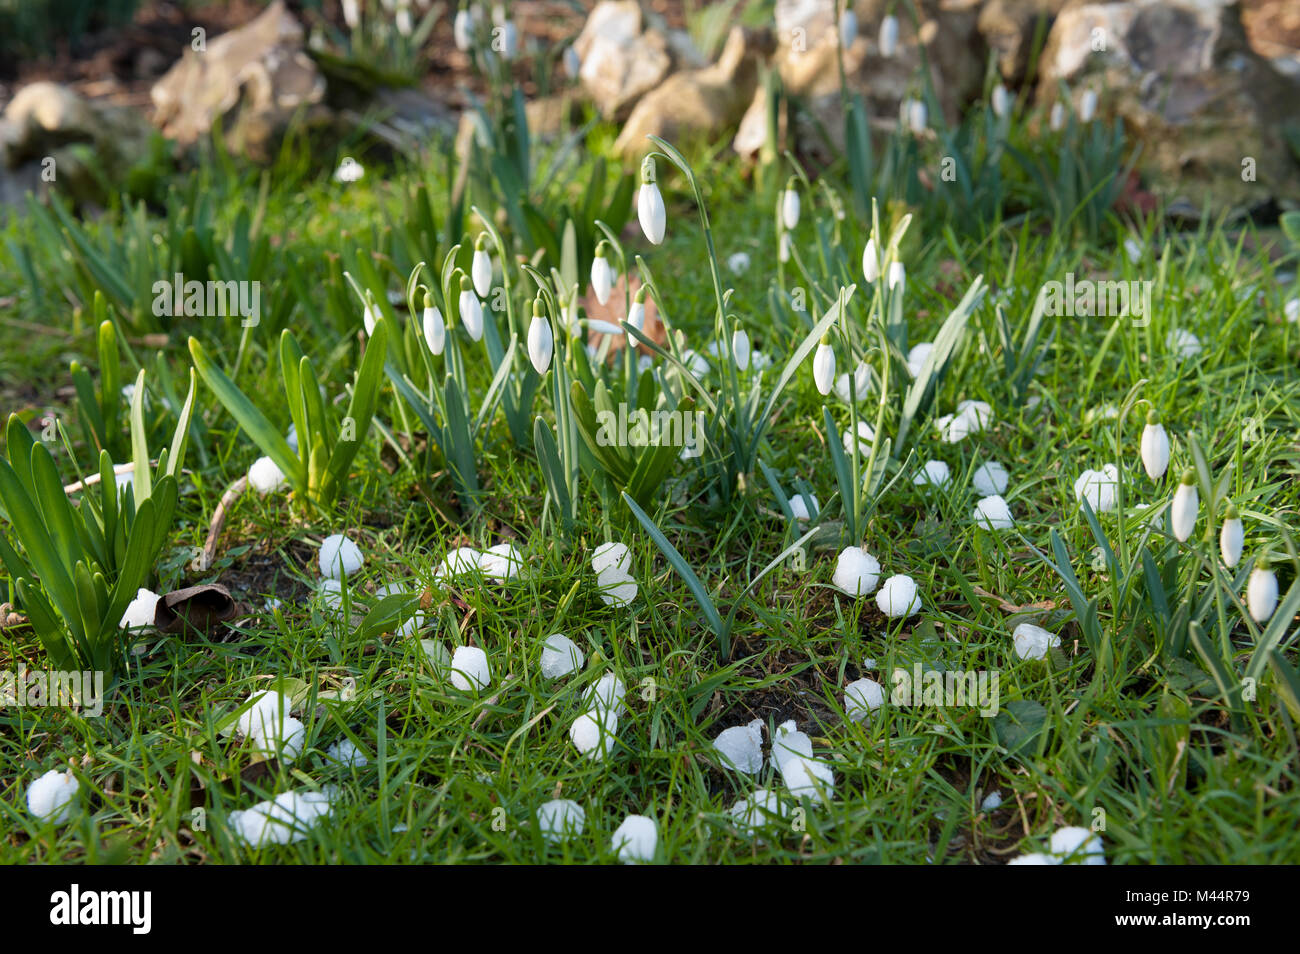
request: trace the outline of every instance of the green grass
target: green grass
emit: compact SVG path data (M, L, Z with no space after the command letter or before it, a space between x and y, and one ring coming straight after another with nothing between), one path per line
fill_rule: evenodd
M907 246L909 339L930 340L977 273L1012 301L1007 314L1019 330L1044 279L1115 275L1156 281L1149 327L1109 318L1053 318L1057 333L1024 402L1014 400L987 300L937 394L936 416L971 398L994 406L993 426L955 445L941 443L928 417L913 429L916 462L938 456L953 468L948 491L924 493L907 473L879 500L862 543L892 573L916 579L925 608L910 620L888 621L869 597L854 602L829 586L837 540L835 482L821 424L823 402L847 428L843 403L820 397L803 367L777 404L762 456L787 488L806 479L828 513L827 542L765 578L742 600L742 590L793 540L760 473L726 503L684 462L650 514L694 569L725 616L739 598L730 660L723 660L689 590L625 509L604 506L585 482L581 524L570 540L552 533L536 458L513 445L500 414L478 451L482 512L462 510L440 458L402 430L414 417L387 391L378 414L412 463L372 430L344 499L329 515L305 512L281 496L244 496L233 509L216 564L200 573L189 562L223 491L258 454L206 390L198 401L211 439L181 498L173 540L160 559L158 592L218 580L248 602L249 614L228 630L142 639L98 720L60 709L0 708L0 862L589 862L614 860L609 837L628 812L656 818L662 862L999 863L1022 851L1041 851L1058 826L1100 824L1110 862L1227 863L1300 861L1297 729L1271 675L1233 712L1195 654L1171 660L1137 616L1119 605L1071 486L1083 469L1119 463L1127 499L1160 504L1190 461L1185 435L1194 429L1217 475L1231 463L1230 496L1246 516L1246 561L1267 546L1276 555L1283 594L1295 577L1295 516L1300 503L1300 326L1282 318L1278 267L1222 226L1156 237L1141 264L1127 261L1117 220L1092 237L1066 234L1032 214L968 234L936 196L916 212ZM275 240L267 281L285 277L290 257L311 262L310 303L295 302L285 319L320 362L331 399L355 371L359 315L328 311L324 260L349 248L390 250L383 235L416 179L447 188L439 163L369 173L347 190L321 176L271 184L263 227ZM94 367L94 332L70 314L87 308L55 246L30 248L43 288L30 288L13 258L26 236L21 219L0 240L0 294L17 302L0 334L0 364L7 406L72 415L63 369L74 356ZM493 683L477 695L453 690L413 638L333 619L315 599L318 541L345 529L367 554L351 594L362 603L382 584L403 583L432 601L423 637L487 650ZM767 298L777 272L771 201L741 167L716 159L702 176L720 259L742 250L752 257L729 306L778 370L808 329L778 329ZM799 805L768 766L756 780L721 769L710 743L720 730L758 718L770 729L793 718L836 772L833 800ZM886 706L860 725L843 716L844 685L918 662L1000 674L1000 721L968 708ZM624 235L652 268L675 322L699 351L709 342L714 295L692 206L674 182L664 247ZM258 761L244 744L216 732L220 720L273 677L305 680L307 748L293 765ZM338 785L333 813L296 846L253 849L234 838L225 816L289 789ZM614 753L600 762L580 757L567 736L585 688L611 670L629 687ZM435 585L434 569L450 547L509 541L525 553L526 570L514 581ZM1099 674L1059 577L1040 557L1056 529L1113 645L1110 672ZM1007 465L1016 531L993 535L972 526L971 469L990 456ZM603 605L588 564L591 548L610 538L628 542L641 595L628 610ZM62 828L33 819L23 801L33 777L74 762L83 808ZM239 382L279 427L289 424L273 370L274 328L252 335ZM736 833L727 811L759 786L782 792L793 818L756 839ZM1154 485L1141 470L1136 447L1148 403L1158 410L1176 445L1168 476ZM559 796L584 805L587 832L564 845L546 845L532 821L538 805ZM565 631L589 656L583 672L548 683L538 669L543 637ZM233 354L237 342L229 327L181 321L168 328L163 361L184 371L186 333ZM1009 632L1024 619L1061 633L1063 650L1046 663L1017 659ZM1242 670L1255 638L1236 610L1226 606L1212 635L1226 665ZM217 177L216 235L231 227L239 203L256 203L257 182ZM0 633L0 670L44 665L29 629ZM328 765L323 752L348 736L370 761L360 770ZM1164 344L1174 325L1198 334L1204 353L1180 362ZM1106 534L1137 544L1142 521L1101 515ZM806 195L799 254L812 257L814 219L828 215ZM1036 703L1042 720L1017 733L1005 713L1016 703ZM850 212L845 243L854 281L865 229ZM87 227L96 242L119 243L126 227L113 215ZM591 161L583 157L558 188L579 199ZM355 701L319 704L314 695L355 680ZM1186 562L1179 583L1204 592L1210 580ZM533 412L553 420L549 384L540 388ZM1123 419L1106 415L1132 395L1140 403ZM1281 645L1295 668L1294 623ZM1004 804L990 813L979 806L996 789ZM479 396L489 376L472 368Z

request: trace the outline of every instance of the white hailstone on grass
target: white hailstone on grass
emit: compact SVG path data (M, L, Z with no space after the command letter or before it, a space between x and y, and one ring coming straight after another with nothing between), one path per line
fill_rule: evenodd
M749 337L743 328L737 325L733 332L731 344L735 362L736 368L743 372L749 368L751 355L751 345Z
M345 767L361 769L368 764L368 760L358 747L352 740L345 737L332 744L326 751L326 760L331 763Z
M666 230L666 208L661 192L657 184L655 161L653 156L647 156L643 161L641 167L641 184L638 194L638 219L643 232L651 244L658 245L663 242Z
M591 559L591 565L594 572L598 575L610 567L616 567L624 572L629 572L631 565L631 555L627 546L623 543L610 541L596 546Z
M1268 620L1276 609L1278 601L1278 585L1276 577L1267 556L1261 556L1257 561L1248 581L1246 602L1248 611L1255 622L1262 623Z
M851 384L859 403L863 402L867 398L870 385L870 369L865 361L858 364L851 381L848 372L839 374L836 378L834 388L836 395L847 404L852 402Z
M1173 328L1166 334L1165 345L1168 350L1176 353L1180 359L1192 359L1199 355L1203 349L1199 338L1193 333L1185 329Z
M630 814L616 829L611 840L611 850L617 853L619 860L625 864L649 863L654 860L657 847L657 826L653 819L642 815Z
M264 456L257 459L249 468L247 476L249 486L260 495L264 496L280 489L285 485L287 478L271 457Z
M429 639L422 639L420 643L421 648L430 664L438 673L445 673L451 666L451 655L445 646L440 641Z
M882 684L869 678L861 678L845 686L844 705L846 714L851 720L860 722L869 717L870 712L883 706L885 702L885 691Z
M1095 513L1113 513L1117 505L1119 479L1118 470L1114 464L1105 464L1101 470L1085 470L1074 483L1074 490L1077 500L1082 504L1085 499Z
M744 252L736 252L729 256L727 260L728 267L731 272L736 275L742 275L749 269L751 262L750 256Z
M1020 855L1006 862L1008 866L1025 865L1059 865L1060 861L1051 855L1034 852Z
M893 57L897 50L899 34L899 23L896 17L891 14L884 17L881 21L878 38L879 53L883 57Z
M1098 103L1098 95L1094 89L1085 89L1081 97L1080 103L1079 114L1080 120L1084 123L1088 123L1092 121L1095 116Z
M1002 805L1003 799L1000 791L994 791L985 797L981 803L980 808L981 811L987 813L994 811Z
M621 716L625 711L626 687L622 680L612 673L604 673L597 682L587 688L583 696L583 705L590 710L610 710Z
M874 237L870 237L865 245L862 258L862 268L865 281L870 284L876 282L880 277L882 270L881 257Z
M1063 102L1057 101L1052 106L1050 112L1049 124L1052 131L1060 131L1064 128L1066 121L1066 110Z
M840 41L845 48L852 46L858 36L858 21L855 11L851 8L846 8L840 16L839 29Z
M488 687L491 680L487 655L481 648L470 646L459 646L454 652L451 663L450 681L454 687L464 692Z
M1005 492L1009 482L1009 474L1005 467L999 462L994 459L983 463L972 473L972 484L976 492L982 496L999 495Z
M1133 236L1129 236L1124 239L1123 246L1126 254L1130 262L1137 265L1142 259L1145 253L1145 246Z
M1220 534L1220 544L1221 556L1226 567L1233 568L1238 564L1242 555L1244 543L1244 528L1237 509L1233 503L1229 500Z
M459 285L458 308L461 322L471 339L476 342L482 339L484 324L484 315L481 302L475 293L469 277L462 274Z
M913 483L917 486L927 486L936 489L944 489L950 481L950 468L945 462L938 460L928 460L921 468L918 473L913 476Z
M1041 627L1028 623L1021 623L1015 627L1012 634L1014 650L1017 656L1022 659L1043 659L1047 654L1049 649L1060 645L1060 637Z
M1283 305L1283 313L1288 322L1296 323L1300 321L1300 298L1291 298Z
M283 715L283 717L264 720L253 724L248 737L254 748L269 758L274 756L287 765L295 762L305 744L306 726L296 717Z
M910 375L914 378L919 377L926 361L935 346L932 342L921 342L912 347L908 352L906 364Z
M157 605L162 597L143 587L138 589L136 597L131 601L119 623L119 628L131 630L153 627L155 623Z
M830 343L828 336L823 336L814 355L813 368L814 381L819 392L824 396L829 394L833 385L835 377L835 355Z
M1011 104L1011 98L1007 89L1002 83L996 85L991 94L991 104L994 114L999 118L1003 118L1009 112Z
M607 605L621 608L630 605L636 598L638 591L638 584L631 575L617 567L608 567L596 575L600 599Z
M878 559L858 546L848 546L839 554L832 580L834 586L849 596L858 597L871 594L877 587L881 568Z
M424 306L422 314L422 329L425 343L433 355L441 355L445 347L446 331L445 321L441 312L435 305L431 294L426 292L424 299Z
M549 680L568 675L581 669L585 660L584 652L570 639L562 633L553 633L543 641L540 665L542 677Z
M596 708L578 716L571 725L570 732L571 740L580 753L594 760L600 760L609 754L612 750L618 727L618 714L612 710Z
M906 272L904 264L900 261L893 261L888 265L887 280L887 286L890 291L897 289L901 295L905 290Z
M359 571L364 562L361 550L355 543L342 534L332 534L322 541L319 556L319 565L322 576L331 579L340 579L346 574L349 578Z
M969 436L983 431L992 421L992 409L988 403L974 400L964 400L958 404L956 413L940 417L935 422L943 441L949 443L957 443Z
M786 187L781 196L781 220L786 230L792 230L797 227L800 217L801 205L800 196L796 188L796 180L792 177L787 183Z
M920 611L922 604L916 583L909 575L897 574L886 579L876 594L876 603L881 612L891 618L901 618L913 615Z
M249 738L255 733L269 731L286 717L290 709L290 701L276 690L265 690L251 694L245 703L246 707L236 720L236 728L241 735Z
M1198 514L1199 504L1199 497L1193 472L1188 468L1183 474L1170 508L1170 525L1175 538L1180 542L1185 542L1193 533Z
M999 530L1008 529L1014 526L1014 521L1007 501L1000 495L989 495L978 500L971 519L980 527L991 530Z
M273 844L284 845L300 842L306 838L310 829L323 817L330 814L329 794L322 792L296 790L282 793L271 800L261 802L246 810L232 811L228 817L229 826L241 840L254 847L262 847Z
M29 813L40 820L49 822L55 825L62 825L70 819L75 809L79 788L79 783L71 771L50 770L31 783L26 794L26 802Z
M720 757L724 766L745 774L756 775L762 768L762 731L763 723L761 719L756 719L743 726L733 726L722 731L714 740L713 745Z
M607 243L602 241L597 247L591 268L591 285L598 301L602 306L608 302L612 290L613 280L612 270L608 259L606 255Z
M480 555L479 566L484 575L499 581L504 581L516 577L524 565L523 557L512 544L497 544L489 548Z
M339 580L329 579L323 579L319 585L317 591L317 597L325 608L331 611L340 610L343 604L343 589L342 584Z
M572 800L564 799L555 799L544 803L537 808L536 817L539 830L545 840L552 843L562 842L582 834L585 827L585 812L582 807Z
M858 439L857 444L859 456L869 456L872 444L875 439L875 431L867 422L859 420L857 428ZM842 442L845 454L851 455L853 451L853 441L852 432L846 429L842 434Z
M1051 854L1065 864L1105 865L1104 848L1100 836L1085 828L1071 826L1059 829L1051 836L1049 845Z
M791 794L798 798L804 796L821 803L834 794L834 774L830 766L813 758L811 740L805 733L798 731L793 721L788 721L777 728L772 747L772 759Z
M534 302L533 314L527 336L527 343L529 358L538 375L546 373L552 360L554 345L553 333L549 322L544 313L544 308L540 299Z
M479 571L481 567L483 554L476 549L468 547L452 548L435 569L435 577L455 577Z
M1152 480L1158 480L1167 470L1170 460L1170 443L1168 435L1156 412L1153 410L1148 413L1140 443L1140 455L1144 468Z
M793 516L798 521L807 521L820 510L820 505L814 494L797 494L788 499Z
M735 826L740 833L748 835L782 821L784 817L783 805L778 795L770 790L759 789L749 795L736 801L729 812Z

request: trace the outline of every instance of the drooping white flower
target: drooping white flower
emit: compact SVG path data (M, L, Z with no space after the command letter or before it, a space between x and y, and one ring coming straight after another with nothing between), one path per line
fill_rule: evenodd
M625 864L649 863L653 862L657 847L657 826L653 819L642 815L629 814L615 831L611 839L611 850L617 853L619 860Z
M819 503L815 495L809 494L798 494L789 498L788 502L796 521L808 521L812 515L818 513L820 509Z
M441 355L445 347L446 331L445 321L441 312L434 303L431 295L426 292L422 317L422 329L425 342L431 353L435 355Z
M475 34L478 28L477 8L473 6L468 6L457 11L453 21L453 33L455 45L463 52L468 52L473 45Z
M595 548L591 561L592 570L598 575L611 567L615 567L625 573L630 571L632 557L627 546L623 543L610 541L601 544Z
M861 403L867 398L870 386L870 369L866 362L862 361L857 365L851 382L848 372L839 374L836 378L834 388L836 395L847 404L852 402L854 392L856 392L857 401Z
M1039 626L1028 623L1022 623L1016 626L1012 634L1015 653L1020 659L1041 659L1046 656L1050 648L1060 646L1060 640L1058 636Z
M1049 120L1050 130L1058 132L1064 128L1066 121L1066 111L1064 103L1058 100L1051 107Z
M983 496L999 495L1004 493L1009 483L1009 475L1005 467L999 461L991 460L983 463L975 469L972 475L972 485L977 493Z
M1244 528L1237 509L1233 503L1229 501L1220 533L1220 543L1221 555L1225 566L1231 568L1236 566L1240 560L1244 544Z
M887 58L893 57L897 51L899 32L899 24L897 18L891 14L882 19L879 31L878 43L880 55Z
M490 295L492 286L493 269L491 258L487 249L487 233L481 233L477 238L471 264L471 273L474 290L480 299L485 299Z
M1050 840L1050 851L1062 864L1105 865L1103 842L1099 836L1083 827L1063 827L1053 834Z
M479 556L479 567L485 576L501 581L512 579L518 575L523 566L523 557L513 545L506 543L491 546Z
M886 579L876 594L877 605L881 612L891 618L909 617L920 611L922 605L917 585L909 575L897 574Z
M928 108L925 102L920 99L904 100L906 109L905 120L908 127L912 133L918 135L926 130L928 121Z
M360 24L360 4L359 0L342 0L342 12L345 23L350 30L357 30Z
M736 252L728 257L727 262L729 270L734 274L739 276L745 273L749 268L751 263L750 256L744 252Z
M628 313L627 323L638 331L643 331L645 324L645 308L646 286L642 285L638 288ZM644 355L641 357L649 357Z
M936 489L944 489L950 481L950 469L947 463L940 460L933 459L926 462L913 477L913 483L917 486L926 486Z
M761 719L756 719L743 726L733 726L722 731L715 739L713 744L721 759L723 766L745 774L756 775L762 768L762 731L763 723Z
M552 360L554 345L554 338L550 324L545 315L541 298L534 301L533 315L528 332L527 344L530 361L538 374L545 374Z
M322 541L319 554L319 564L322 576L329 579L340 580L345 574L350 578L359 571L364 561L360 548L343 534L332 534Z
M846 7L840 16L839 27L840 43L846 48L851 47L857 38L858 30L858 21L855 11L850 7Z
M612 751L618 728L618 715L614 710L597 708L579 715L570 727L570 736L571 740L580 753L594 760L600 760Z
M819 392L824 396L830 394L835 378L835 355L828 336L823 336L814 356L813 367L814 381Z
M1088 123L1092 121L1095 115L1098 103L1098 95L1095 90L1090 88L1084 90L1080 100L1079 117L1082 123Z
M1008 529L1014 526L1014 521L1007 501L1000 495L989 495L978 500L972 518L976 525L991 530L999 530Z
M76 802L80 784L71 771L50 770L35 780L30 784L26 794L26 802L29 813L41 820L57 825L65 824L71 817L77 806Z
M330 815L329 793L304 790L295 790L282 793L271 800L263 801L246 810L232 811L228 817L229 826L239 839L254 847L262 847L275 844L282 845L296 843L306 839L310 830L321 818Z
M553 633L543 641L540 665L543 678L554 679L581 670L585 660L584 652L570 639L562 633Z
M1010 109L1011 103L1011 98L1007 89L1003 84L999 83L994 88L991 95L991 104L994 114L999 118L1004 118Z
M862 721L869 717L871 711L879 708L885 704L885 687L877 681L863 677L845 686L844 701L844 708L847 716L854 721Z
M783 225L787 231L793 231L797 226L799 221L801 208L800 196L796 188L795 180L791 178L782 194L781 201L781 216Z
M463 325L473 341L477 342L482 339L484 324L484 316L481 303L474 291L469 277L462 275L460 282L460 291L458 301L458 308Z
M832 581L834 586L849 596L858 597L869 595L876 589L881 568L878 560L871 554L856 546L848 546L839 554Z
M267 456L257 458L249 468L247 475L248 485L260 495L265 496L282 488L287 482L286 476L280 469L273 459Z
M906 365L910 375L914 378L919 377L926 361L935 346L932 342L921 342L912 347L908 352Z
M585 811L575 801L564 799L555 799L544 803L538 808L536 814L538 829L545 840L552 843L562 842L581 835L585 827Z
M641 185L638 194L638 219L643 232L652 244L659 245L664 241L666 226L666 210L664 201L657 183L654 156L648 156L642 161L641 172Z
M464 692L486 688L491 682L489 663L485 652L481 648L470 646L460 646L454 651L451 663L450 680L454 687Z
M591 269L591 285L598 301L602 306L608 302L612 289L613 281L612 270L606 255L607 242L602 241L597 247Z
M335 181L349 184L360 180L364 175L364 166L351 156L342 159L333 176Z
M792 240L789 231L782 231L780 236L778 257L780 262L784 264L790 260L792 252Z
M751 347L749 336L738 323L733 332L731 344L736 367L742 372L748 369L750 363Z
M882 268L881 257L874 237L870 237L865 245L862 258L862 268L865 281L870 284L876 282L880 277Z
M1140 455L1144 468L1152 480L1158 480L1167 470L1170 460L1170 443L1168 435L1156 412L1152 410L1148 414L1140 442Z
M1081 503L1086 500L1094 512L1099 513L1113 512L1117 507L1119 479L1118 470L1114 464L1105 464L1101 470L1086 470L1074 483L1075 498Z
M1271 618L1277 606L1279 593L1277 580L1267 556L1261 556L1257 562L1249 577L1247 589L1247 608L1253 620L1261 624Z
M904 264L900 261L895 260L890 263L888 269L887 286L890 291L897 289L900 294L905 290L906 273Z
M119 624L119 628L130 630L152 627L155 625L156 609L161 596L141 586L128 606Z
M1199 497L1193 472L1189 469L1185 471L1174 496L1170 511L1170 525L1175 538L1180 542L1185 542L1191 535L1194 530L1199 508Z

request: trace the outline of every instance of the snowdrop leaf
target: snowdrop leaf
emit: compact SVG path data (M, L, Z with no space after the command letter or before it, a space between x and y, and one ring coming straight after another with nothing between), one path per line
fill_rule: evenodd
M286 399L294 431L298 435L301 447L307 447L310 431L300 366L306 356L288 328L282 331L280 339L280 364Z
M388 322L382 319L376 323L366 348L355 382L346 414L355 424L355 434L353 440L339 440L330 452L321 496L326 501L332 501L338 489L345 484L347 471L369 431L371 420L377 405L382 384L387 351Z
M411 618L413 612L419 609L420 594L395 593L380 598L370 606L369 610L352 638L362 640L387 632L391 632L404 621Z
M563 519L567 519L570 512L570 498L556 442L549 427L540 415L535 419L534 430L534 447L541 467L546 488L558 515Z
M826 433L826 442L836 477L848 534L851 540L856 540L860 537L856 523L856 509L853 504L856 495L851 466L843 449L838 430L829 409L823 404L823 416Z
M1043 734L1048 712L1042 704L1029 700L1014 700L1007 703L993 720L993 730L998 743L1014 755L1020 754Z
M1161 622L1167 625L1172 619L1164 585L1154 561L1147 549L1143 548L1141 559L1147 594L1150 602Z
M560 260L560 273L564 283L564 287L572 288L577 286L579 270L576 229L573 221L570 217L566 222L562 238Z
M134 482L133 489L137 502L149 497L152 489L152 473L147 443L146 429L143 417L143 409L145 372L142 368L137 376L132 399L130 417L132 452L134 467Z
M1264 668L1273 654L1280 651L1280 645L1297 613L1300 613L1300 577L1293 581L1285 597L1281 600L1271 617L1269 623L1260 636L1245 671L1245 676L1257 679L1262 677ZM1237 587L1233 592L1239 592L1241 587Z
M643 449L627 485L627 490L641 506L648 506L652 496L677 461L681 449L671 441L672 434L666 431L660 434L660 443ZM677 404L676 413L683 419L688 419L694 407L694 401L687 395Z
M574 381L570 391L570 398L579 432L585 444L601 466L619 486L626 486L634 466L631 460L618 452L618 448L602 443L599 439L600 429L596 409L581 382ZM597 382L597 395L603 390L603 383Z
M472 434L475 438L490 418L497 402L500 398L507 382L513 374L515 352L517 348L517 337L512 335L509 344L499 362L496 373L485 395L475 422Z
M1269 667L1276 679L1276 690L1295 720L1300 720L1300 674L1290 666L1280 649L1272 649L1267 658Z
M1054 527L1050 534L1051 543L1055 561L1048 560L1064 583L1078 622L1084 634L1086 643L1095 657L1099 654L1100 638L1096 617L1096 602L1088 600L1082 590L1075 574L1062 538Z
M1212 676L1222 698L1229 709L1236 713L1240 706L1241 683L1228 669L1215 647L1199 623L1192 620L1188 626L1188 636L1191 643Z
M1085 495L1080 500L1080 507L1090 528L1097 545L1102 551L1106 564L1109 573L1117 577L1121 574L1116 556L1105 533L1102 528L1091 505Z
M183 466L188 446L189 434L195 400L197 385L197 375L191 366L189 377L189 390L178 419L171 444L165 474L176 477Z
M942 377L965 334L967 324L984 294L983 276L976 277L962 299L949 315L934 340L934 346L929 352L916 379L908 389L899 422L896 443L899 448L907 446L906 439L913 421L925 411L933 400Z

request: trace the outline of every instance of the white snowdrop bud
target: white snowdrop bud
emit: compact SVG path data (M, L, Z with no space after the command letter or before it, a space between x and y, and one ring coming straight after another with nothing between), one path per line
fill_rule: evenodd
M1064 104L1057 100L1052 106L1050 113L1049 124L1052 131L1060 131L1064 128L1066 120L1066 112Z
M441 312L435 305L431 294L426 292L424 299L424 307L422 317L422 329L426 345L432 354L441 355L445 347L446 331L445 321Z
M462 275L460 282L460 292L458 302L458 307L461 321L472 340L477 342L483 337L484 317L482 306L471 285L470 277Z
M904 264L900 261L894 261L889 264L887 283L888 287L892 292L896 287L901 294L905 289L905 282L906 276Z
M657 184L655 162L653 156L648 156L642 161L641 172L641 184L638 196L638 216L641 228L649 241L657 246L664 241L666 226L666 209L662 195Z
M591 269L591 284L598 302L603 305L608 302L612 289L613 280L611 267L606 255L607 243L603 241L597 247Z
M893 57L897 51L899 32L899 24L897 18L891 14L884 17L881 22L878 39L879 51L882 57Z
M823 337L815 353L813 365L814 381L819 392L824 396L829 394L834 383L836 362L834 352L829 342L829 337Z
M800 216L800 199L795 180L791 177L782 195L781 204L781 212L782 222L786 230L792 230L797 227Z
M487 249L487 233L480 233L477 239L471 265L471 273L474 289L480 299L487 298L491 292L493 272L491 259Z
M880 564L873 555L856 546L848 546L838 556L832 582L834 586L849 596L858 597L871 594L876 588L880 572Z
M779 262L784 263L789 262L792 252L792 241L789 231L782 231L779 242Z
M58 825L66 823L71 817L76 807L75 801L78 795L79 783L71 771L65 772L50 770L30 784L26 797L28 811L36 818Z
M463 52L468 52L472 47L477 24L472 8L465 7L457 11L453 21L453 33L455 45Z
M1253 620L1258 623L1264 623L1274 614L1278 601L1278 585L1276 576L1266 555L1259 558L1249 578L1247 590L1247 608Z
M891 618L907 617L916 614L922 607L916 583L910 576L900 574L889 577L882 585L876 595L877 606L885 615Z
M646 286L641 284L636 291L628 314L627 323L638 331L643 331L645 323L645 308Z
M533 315L529 328L527 341L529 358L538 374L544 374L549 367L553 353L554 341L552 329L545 315L543 301L539 298L534 300Z
M851 8L846 8L841 15L839 23L839 32L842 45L846 48L851 47L857 38L858 30L858 21L855 11Z
M1220 535L1220 544L1221 554L1224 564L1230 568L1235 567L1240 560L1242 554L1244 541L1244 528L1237 509L1233 503L1229 502L1227 508Z
M1002 118L1007 114L1010 109L1011 103L1011 98L1007 89L1003 84L999 83L993 90L991 96L991 103L993 111L998 118Z
M869 283L877 282L881 274L881 265L880 254L874 237L868 239L864 249L862 260L862 268L865 281Z
M1086 89L1083 93L1080 100L1079 117L1082 123L1088 123L1092 121L1095 115L1098 103L1098 96L1095 90L1091 89Z
M732 349L737 370L743 371L747 370L750 362L751 350L750 340L744 329L737 324L732 336Z
M928 120L928 108L925 102L919 99L913 99L908 102L906 119L909 129L915 134L919 134L927 128Z
M1167 433L1154 410L1148 413L1146 424L1141 436L1140 455L1144 468L1152 480L1158 480L1166 471L1170 461L1170 442Z
M450 681L455 688L464 692L487 687L490 683L490 670L486 654L481 648L469 646L460 646L454 652L451 663Z
M359 571L364 561L361 550L355 543L342 534L334 534L327 537L322 541L319 554L319 565L322 576L328 579L340 580L344 574L351 577Z
M1199 498L1193 473L1190 469L1185 471L1173 499L1170 512L1171 529L1178 542L1185 542L1193 533L1198 514Z

